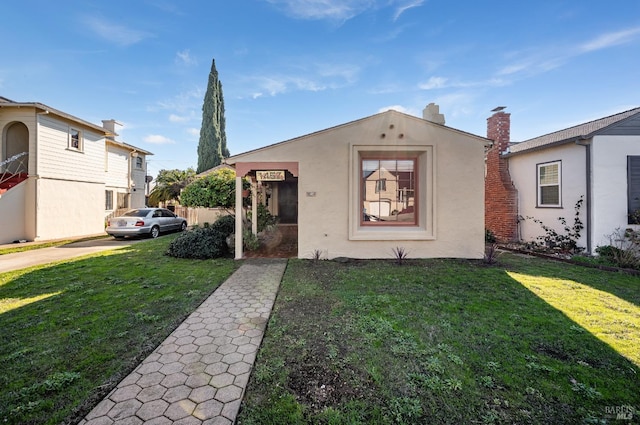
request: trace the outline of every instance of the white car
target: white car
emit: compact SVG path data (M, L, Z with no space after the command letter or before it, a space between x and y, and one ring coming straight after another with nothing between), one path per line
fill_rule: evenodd
M157 238L161 232L180 231L185 231L187 228L187 220L176 215L168 209L160 208L141 208L127 211L124 215L118 217L110 218L107 223L106 233L118 239L128 236L148 235L152 238Z

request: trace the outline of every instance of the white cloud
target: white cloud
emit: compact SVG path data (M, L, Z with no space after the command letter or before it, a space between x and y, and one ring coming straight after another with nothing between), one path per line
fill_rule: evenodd
M138 43L144 39L152 36L152 34L145 31L136 30L95 17L83 17L82 20L89 28L94 33L100 37L110 42L123 46L127 46Z
M408 108L406 108L401 105L388 105L390 106L383 107L378 109L378 113L384 112L389 110L393 110L407 114L409 114L410 113Z
M423 90L428 90L442 88L446 87L447 79L442 77L432 77L425 83L423 83L419 84L419 88Z
M173 123L180 123L184 122L189 121L189 117L176 115L177 114L170 114L169 117L169 121Z
M341 88L352 84L357 81L360 67L356 65L344 64L323 63L319 64L307 64L302 61L300 66L294 66L297 72L288 74L279 74L269 75L267 72L257 76L246 77L248 86L254 85L249 96L255 99L266 95L272 96L295 91L306 91L317 92L325 90Z
M370 7L376 1L370 0L267 0L269 3L277 5L284 9L286 13L296 18L303 19L318 20L327 19L339 21L345 21L350 19Z
M520 52L512 52L509 56L514 58L512 62L505 65L497 71L497 76L526 77L541 74L562 67L574 58L591 52L608 48L632 42L640 37L640 27L636 27L624 30L602 34L584 43L552 47L546 46L526 49Z
M494 87L506 85L508 82L500 78L494 78L486 80L474 81L450 81L450 79L442 77L432 77L425 83L420 83L417 88L424 90L428 90L450 88L463 88L486 87Z
M175 144L175 141L171 139L161 135L149 135L143 138L143 140L148 143L153 144L163 145L164 144Z
M639 27L629 29L610 33L603 34L581 45L579 49L583 52L589 52L603 49L627 43L633 41L636 37L640 35L640 27Z
M187 131L188 134L192 136L199 136L200 134L200 128L188 128Z
M393 20L396 21L403 13L409 9L421 6L424 2L424 0L409 0L398 6L394 14Z
M176 55L176 62L184 64L189 66L191 65L195 65L197 64L197 60L195 58L191 57L190 52L187 48L185 50L177 52Z

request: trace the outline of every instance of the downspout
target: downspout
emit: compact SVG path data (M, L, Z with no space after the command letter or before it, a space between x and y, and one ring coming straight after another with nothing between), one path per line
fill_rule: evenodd
M34 178L32 181L28 163L27 170L30 183L33 187L33 194L35 198L33 205L33 241L38 240L39 236L39 228L38 223L39 211L40 195L39 193L40 189L39 164L40 160L38 152L39 146L39 138L40 116L50 114L49 110L44 110L36 113L35 134L34 152L32 153L30 148L29 151L29 163L34 162ZM29 148L31 147L29 142Z
M586 162L585 166L586 176L585 174L586 200L586 222L585 227L587 239L587 253L592 255L592 194L591 173L592 169L591 160L591 142L587 139L581 139L576 141L576 144L584 146L586 150L585 158Z

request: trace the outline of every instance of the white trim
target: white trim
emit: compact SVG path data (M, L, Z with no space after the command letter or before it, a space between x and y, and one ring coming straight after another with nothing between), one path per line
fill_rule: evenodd
M435 177L435 147L430 145L400 146L360 145L352 144L350 148L349 197L349 240L436 240L435 226L436 222L435 190L436 186ZM418 167L418 201L417 210L419 215L417 226L362 226L360 218L361 210L359 191L360 183L360 161L362 153L372 153L375 152L382 152L410 154L416 154Z
M545 208L546 207L553 208L558 207L562 207L562 163L561 159L556 161L551 161L549 162L536 164L536 179L537 207ZM543 167L547 167L557 165L558 169L558 176L557 183L549 184L541 184L540 179L540 171ZM557 185L558 189L558 204L542 204L542 187L552 187Z
M75 127L70 126L68 132L68 144L67 148L74 151L83 152L84 150L84 138L83 131ZM73 137L72 133L77 132L78 136L78 146L73 146Z

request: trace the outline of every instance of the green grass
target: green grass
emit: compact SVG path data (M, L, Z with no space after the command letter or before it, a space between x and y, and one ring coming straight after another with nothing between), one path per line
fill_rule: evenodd
M571 265L540 259L504 254L496 266L488 267L479 262L454 260L408 260L401 267L390 261L353 261L347 264L290 260L238 418L238 424L383 424L406 423L453 424L588 424L615 423L616 412L634 409L633 420L637 422L640 411L640 277Z
M233 260L180 260L162 255L173 236L141 242L124 248L46 267L38 267L0 274L0 418L0 424L44 424L75 423L96 404L231 274L236 266Z

